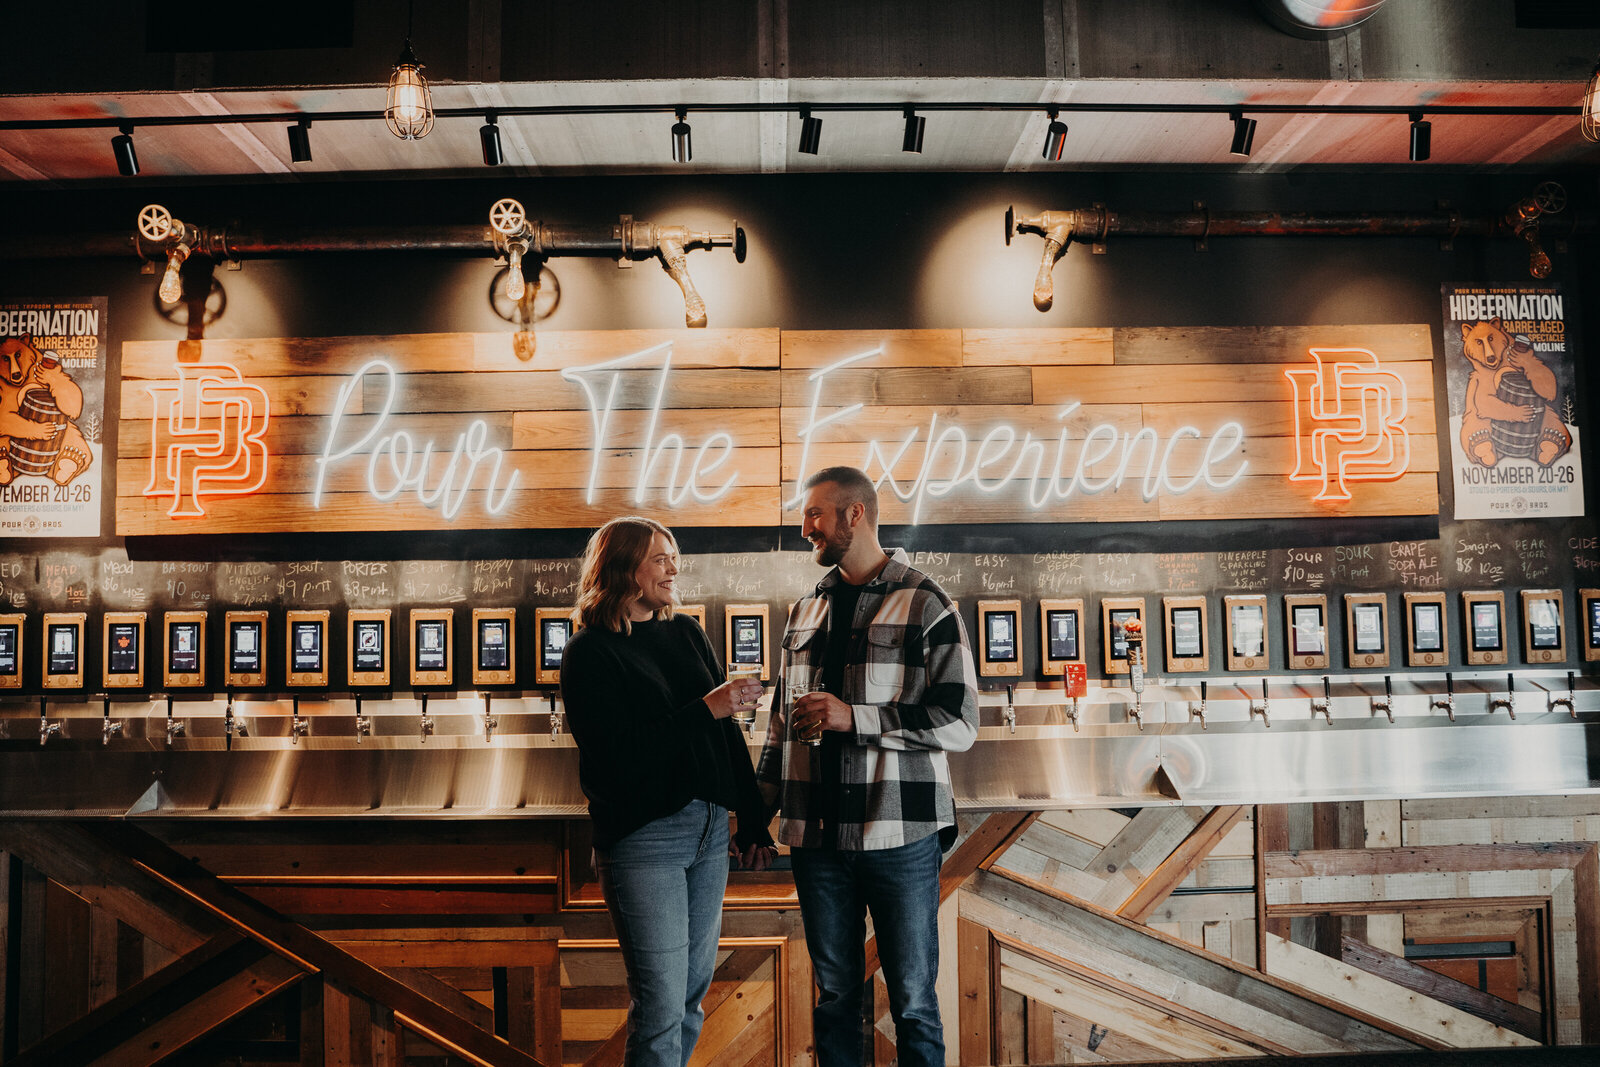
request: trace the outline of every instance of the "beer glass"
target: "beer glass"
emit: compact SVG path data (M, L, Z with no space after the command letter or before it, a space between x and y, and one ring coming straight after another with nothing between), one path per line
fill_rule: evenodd
M729 681L759 680L760 664L730 662L726 663L726 676ZM731 716L732 720L741 727L748 729L754 724L756 716L756 703L752 702L750 706L736 705Z
M814 746L821 745L823 731L819 730L815 736L802 736L794 725L795 702L802 696L808 693L824 691L821 669L795 668L786 679L787 712L790 729L794 737L808 745Z

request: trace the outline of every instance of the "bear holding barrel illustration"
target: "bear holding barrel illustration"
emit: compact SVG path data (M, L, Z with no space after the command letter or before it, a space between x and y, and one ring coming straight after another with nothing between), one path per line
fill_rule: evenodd
M28 335L0 340L0 485L7 485L23 474L44 477L64 486L89 468L93 453L75 421L83 410L82 388L62 368L54 352L40 352Z
M1532 345L1523 338L1510 337L1499 318L1461 324L1464 357L1473 365L1466 386L1460 433L1463 449L1473 462L1492 468L1503 458L1530 458L1546 468L1570 450L1572 437L1555 406L1559 386L1554 372L1535 354Z

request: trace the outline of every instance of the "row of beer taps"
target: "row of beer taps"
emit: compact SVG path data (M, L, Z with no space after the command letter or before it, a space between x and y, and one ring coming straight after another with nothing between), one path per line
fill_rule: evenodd
M1127 713L1141 732L1144 728L1143 711L1144 675L1138 652L1131 652L1130 686L1134 699ZM1576 672L1568 670L1566 674L1566 694L1559 697L1554 689L1546 690L1546 713L1565 708L1573 719L1577 718L1574 696ZM1490 697L1486 708L1490 715L1503 708L1512 720L1516 720L1516 682L1514 673L1507 673L1504 695ZM1248 703L1250 722L1259 716L1265 728L1271 728L1270 679L1263 677L1260 683L1260 699L1249 698ZM1328 725L1332 725L1332 685L1330 675L1322 677L1322 696L1309 698L1308 705L1311 718L1322 716ZM1383 713L1391 725L1395 722L1392 676L1383 675L1383 696L1368 696L1371 714ZM1429 710L1444 710L1451 722L1456 721L1457 705L1453 673L1444 674L1444 696L1429 701ZM1199 680L1199 700L1189 704L1189 718L1198 721L1203 730L1207 728L1208 681ZM1014 686L1007 684L1004 723L1015 734L1017 722ZM1080 695L1071 695L1063 710L1075 733L1081 727Z
M234 737L245 738L250 736L249 719L235 709L242 702L231 689L226 694L224 721L225 747L231 750ZM177 738L188 736L188 719L174 715L174 697L166 695L165 742L170 749ZM301 697L295 696L292 700L289 735L290 743L297 746L299 739L310 737L312 718L301 713ZM39 743L43 747L52 737L61 736L63 720L49 718L47 700L43 696L39 700ZM495 732L500 728L500 720L493 712L494 693L484 692L480 724L485 744L491 743ZM123 734L125 721L111 715L112 698L103 695L102 744L108 746L113 738ZM418 719L419 743L424 743L435 733L436 719L428 710L430 693L417 693L421 707ZM356 744L373 735L373 717L363 713L363 697L356 696L354 719ZM551 737L560 736L565 731L565 714L558 695L553 692L546 695L550 705L549 720Z

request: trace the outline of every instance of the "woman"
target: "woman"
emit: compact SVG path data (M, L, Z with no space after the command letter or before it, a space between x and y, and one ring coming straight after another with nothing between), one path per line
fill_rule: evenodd
M700 1005L712 980L730 852L756 870L770 865L771 841L743 734L729 718L737 707L753 707L762 689L756 680L727 682L706 634L692 617L673 614L678 548L667 528L647 518L629 517L609 521L592 535L583 560L575 617L578 628L564 652L560 686L579 754L580 782L589 800L598 873L626 965L630 997L625 1064L683 1067L688 1061L704 1021ZM728 810L738 812L737 844L729 844Z

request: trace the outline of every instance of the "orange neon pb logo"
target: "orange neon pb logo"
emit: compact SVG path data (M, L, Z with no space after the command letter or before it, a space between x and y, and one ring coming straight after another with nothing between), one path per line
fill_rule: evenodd
M143 494L148 497L173 497L169 517L190 518L204 516L203 498L210 496L237 496L257 491L266 480L269 456L263 439L269 423L269 396L263 388L244 382L239 371L228 363L178 365L178 385L147 386L153 405L151 428L151 479Z
M1407 413L1407 392L1404 380L1397 373L1382 369L1373 352L1354 348L1309 349L1315 368L1285 370L1294 392L1295 466L1289 480L1318 482L1321 488L1313 500L1337 502L1350 500L1349 482L1394 481L1409 468L1409 438L1403 424Z

